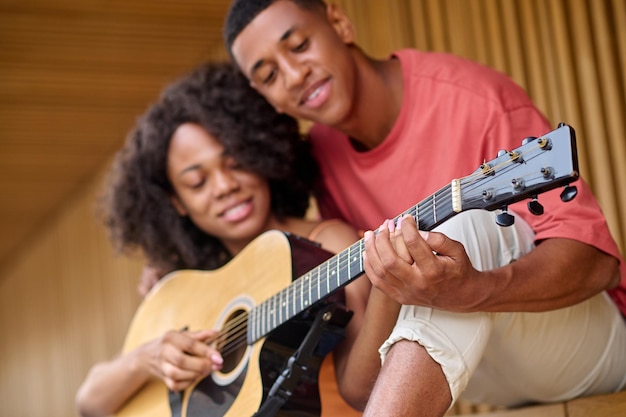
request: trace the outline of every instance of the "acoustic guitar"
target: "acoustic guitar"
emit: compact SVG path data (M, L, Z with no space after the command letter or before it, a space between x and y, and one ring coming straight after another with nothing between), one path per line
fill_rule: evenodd
M159 337L168 330L185 328L192 330L211 328L220 330L216 346L224 358L224 367L180 393L170 393L162 382L156 380L143 387L116 415L160 417L172 416L241 417L253 416L262 405L285 366L306 335L317 312L346 285L364 273L362 258L363 240L332 256L305 239L279 231L270 231L261 235L225 266L215 271L176 271L164 277L141 303L131 323L123 349L127 352L146 342ZM484 163L466 177L455 180L398 216L413 215L422 230L430 230L461 212L474 209L501 210L497 222L504 226L512 224L512 217L506 211L507 205L526 199L530 211L538 215L544 212L536 196L563 185L562 200L569 201L576 195L576 187L569 185L579 177L574 129L561 123L558 128L538 138L525 138L520 147L510 151L501 151L495 159ZM342 337L338 331L330 331L318 342L314 358L303 371L288 400L278 412L278 416L319 416L320 410L317 382L317 373L322 359Z

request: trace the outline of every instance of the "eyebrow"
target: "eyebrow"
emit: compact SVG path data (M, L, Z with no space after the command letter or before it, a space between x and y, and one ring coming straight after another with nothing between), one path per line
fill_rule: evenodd
M279 39L279 43L281 43L287 40L292 34L295 30L295 27L291 27L283 33L283 34ZM253 66L251 68L250 73L251 77L264 63L266 59L259 59L259 60L255 62Z

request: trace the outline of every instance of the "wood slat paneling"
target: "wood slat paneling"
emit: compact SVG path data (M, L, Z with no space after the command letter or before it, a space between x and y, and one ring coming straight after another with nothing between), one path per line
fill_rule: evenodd
M81 183L91 178L120 144L135 118L157 95L162 86L201 62L210 58L225 57L221 43L221 25L228 1L188 0L181 2L134 0L126 1L70 1L48 2L39 0L20 2L4 1L0 5L0 136L0 230L11 229L12 235L0 234L0 266L27 240Z
M204 59L226 57L221 47L221 20L229 0L155 0L0 0L0 335L0 415L62 417L75 416L73 395L91 365L118 352L130 320L139 300L135 290L141 261L114 255L104 231L94 217L94 201L99 190L101 172L137 116L165 84ZM385 57L393 49L404 47L451 52L473 59L507 73L525 88L554 123L564 120L577 128L582 173L598 196L613 233L624 251L626 247L626 186L626 166L622 162L626 154L626 2L620 0L472 0L337 0L354 19L360 45L374 56ZM459 404L453 412L485 411L490 407Z

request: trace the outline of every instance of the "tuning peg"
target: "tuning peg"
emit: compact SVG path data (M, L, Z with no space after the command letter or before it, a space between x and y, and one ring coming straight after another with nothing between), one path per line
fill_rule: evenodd
M561 200L564 202L568 202L575 198L577 194L577 187L575 186L566 185L560 195Z
M505 205L503 208L502 206L502 212L496 216L496 223L500 226L507 227L513 225L515 220L514 216L508 213L507 208Z
M527 137L522 140L522 145L525 145L537 139L537 137L531 136L529 137Z
M533 196L531 201L527 203L528 210L534 215L542 215L544 212L544 208L538 201L537 196Z

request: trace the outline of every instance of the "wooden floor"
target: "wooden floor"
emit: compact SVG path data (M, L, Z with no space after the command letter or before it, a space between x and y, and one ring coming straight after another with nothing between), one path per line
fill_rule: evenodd
M614 394L582 398L563 403L529 407L519 409L478 414L464 414L458 416L471 417L578 417L626 417L626 391Z

